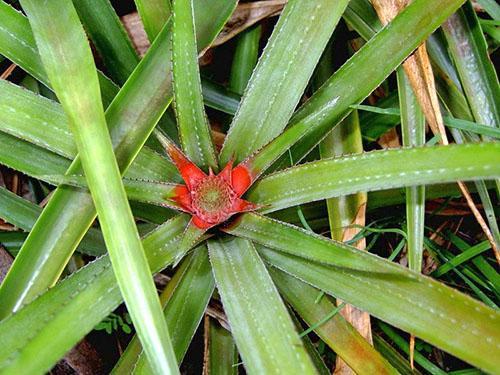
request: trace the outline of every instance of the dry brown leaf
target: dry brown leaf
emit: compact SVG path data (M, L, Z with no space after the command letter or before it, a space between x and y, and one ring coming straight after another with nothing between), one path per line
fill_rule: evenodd
M255 24L263 19L280 14L281 11L289 0L270 0L268 1L260 1L248 3L242 3L238 5L228 21L211 46L200 53L202 57L208 48L220 45L231 39L246 29ZM145 32L142 22L138 13L134 12L120 18L137 52L141 57L144 56L150 46L149 40Z
M11 266L13 262L13 258L1 245L0 248L0 283L2 282Z
M371 344L373 343L372 336L370 319L370 315L367 313L358 309L352 305L346 304L340 312L349 323ZM355 218L349 227L344 230L342 239L344 242L349 240L356 236L365 224L366 214L366 202L367 196L363 193L363 199L361 200L359 208ZM348 375L356 373L339 357L337 357L335 365L334 374ZM363 236L354 246L361 250L366 249L366 240ZM337 300L338 305L342 304L342 300Z
M392 128L384 134L379 138L377 142L381 147L386 149L395 148L399 148L402 146L401 145L398 133L397 134L396 128Z
M224 43L251 26L263 19L279 14L286 4L288 0L271 0L269 1L259 1L248 3L242 3L237 6L231 17L215 40L212 46L216 46Z
M1 73L0 78L1 79L7 79L12 73L16 67L18 65L12 64L9 65L6 70Z
M141 57L144 56L150 46L150 43L146 33L139 15L137 12L134 12L121 17L121 20L129 36L136 51Z

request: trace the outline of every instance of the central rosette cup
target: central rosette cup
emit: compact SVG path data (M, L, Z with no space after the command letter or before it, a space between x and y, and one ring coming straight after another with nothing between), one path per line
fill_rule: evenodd
M215 225L228 219L233 213L233 206L235 201L238 197L231 187L220 177L212 175L203 180L191 191L192 209L194 214L208 223Z

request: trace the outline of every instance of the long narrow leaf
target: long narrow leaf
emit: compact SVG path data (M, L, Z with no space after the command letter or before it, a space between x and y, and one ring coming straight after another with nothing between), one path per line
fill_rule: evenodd
M121 356L111 372L111 374L116 374L131 373L136 366L138 360L142 352L142 347L136 334L128 344L126 349ZM186 257L177 269L165 288L159 297L165 313L166 305L182 280L192 261L192 257ZM173 345L175 350L174 340L172 340Z
M45 373L70 349L121 303L123 299L114 276L108 255L106 255L81 269L67 278L23 308L17 313L0 322L0 372L17 374L22 373ZM182 215L167 222L144 238L143 245L152 271L157 272L170 264L177 255L177 245L188 219Z
M264 265L252 244L247 240L233 238L208 241L210 260L212 265L217 287L230 323L233 335L247 371L251 374L260 374L279 369L280 372L289 373L298 372L302 374L316 373L314 366L309 358L290 318Z
M42 208L37 205L26 200L1 187L0 188L0 217L7 222L16 226L24 231L29 232L32 228L37 219L42 212ZM99 256L105 254L104 243L101 232L95 228L90 228L77 250L88 255L95 256Z
M348 302L387 322L413 334L487 371L495 372L500 363L496 354L500 340L500 313L471 298L418 273L386 260L300 229L253 214L244 214L227 232L247 238L275 250L259 251L268 262L289 273L336 297Z
M431 0L415 0L407 7L386 27L379 32L360 50L337 71L294 115L290 122L289 128L263 149L251 162L254 169L260 172L266 169L270 164L291 147L294 162L300 161L341 120L351 111L350 105L358 104L366 97L435 29L461 4L464 0L453 0L437 3ZM288 157L283 157L277 167L288 165Z
M225 165L233 156L238 163L275 137L282 131L292 114L304 90L323 49L328 41L348 2L344 0L337 1L319 0L314 2L293 0L288 2L260 59L249 83L243 99L226 138L221 154L221 164ZM294 73L290 74L293 66Z
M251 76L257 62L259 49L259 42L261 34L261 26L256 26L243 32L238 38L237 44L235 49L229 82L229 88L234 92L242 96Z
M500 143L473 144L425 147L397 150L372 151L368 153L323 160L309 163L287 169L268 176L257 182L248 195L249 200L263 206L260 211L266 213L301 204L364 191L391 189L422 184L433 184L463 180L496 179L500 174L500 166L499 155ZM130 194L129 198L161 205L169 197L175 185L151 181L125 180L125 185ZM73 182L77 186L82 186L78 178L54 176L40 176L50 182Z
M500 123L500 88L495 70L488 55L487 45L476 15L471 5L468 1L462 9L448 19L443 25L443 29L466 95L475 119L479 123L495 127Z
M193 0L173 0L173 34L172 39L173 69L174 100L180 139L184 153L197 165L202 168L211 168L215 171L219 170L210 133L210 129L204 109L198 63L198 57L196 44L193 5Z
M186 353L190 343L203 317L206 308L214 290L215 284L208 257L208 250L205 244L195 249L189 267L178 286L172 291L167 303L165 310L165 318L172 336L172 342L174 347L177 360L181 363ZM149 374L151 371L147 363L145 355L141 355L134 370L134 374Z
M0 80L0 131L10 134L70 159L75 158L77 152L75 143L70 132L68 120L60 104L40 96L4 80ZM175 167L167 160L145 146L137 156L128 173L129 176L134 176L153 179L164 178L168 180L173 180L177 174ZM108 121L112 122L111 114L112 106L108 115ZM159 174L154 172L159 170L163 172Z
M113 152L113 148L106 124L103 106L99 99L100 95L97 76L89 45L75 9L69 0L52 1L49 5L30 0L22 0L23 9L27 12L41 56L42 61L55 92L61 102L70 122L70 127L74 135L90 190L98 214L107 248L117 281L154 373L163 374L178 373L177 364L167 328L147 261L121 180L121 174ZM55 12L59 12L59 18L51 17Z
M50 87L49 80L41 62L28 20L24 16L2 0L0 3L0 53L21 67L38 80ZM110 103L118 91L117 86L101 73L99 73L99 80L101 88L103 102L106 106Z
M24 244L0 290L3 302L0 308L0 315L7 315L16 304L25 303L56 282L70 256L77 246L82 237L95 218L95 209L90 195L84 191L66 186L54 193L43 213ZM164 63L170 61L169 44L169 25L151 47L108 110L106 114L111 131L111 137L116 148L115 153L120 166L125 170L137 154L170 101L172 96L170 66ZM195 11L197 28L200 48L206 46L216 35L234 7L236 0L218 1L218 3L210 7L201 6L199 12ZM78 162L72 172L80 172Z
M4 316L11 312L15 306L28 301L56 282L69 258L84 234L95 218L96 213L92 199L89 193L81 189L64 186L55 191L18 255L0 290L0 295L4 302L0 308L0 315ZM126 85L122 89L106 113L112 139L117 147L115 153L118 163L123 169L127 168L148 136L152 128L168 103L162 100L157 102L155 108L149 106L150 111L144 111L144 95L154 99L161 91L170 89L168 77L161 80L162 73L167 74L163 59L168 57L168 52L163 52L159 45L153 45ZM69 174L81 174L81 164L77 158L68 170ZM141 78L154 80L154 85L149 85L139 93L134 88L142 84ZM126 137L127 130L133 137Z
M157 36L162 29L171 12L170 0L134 0L149 40L152 42Z
M124 84L129 75L130 75L139 61L137 54L120 20L116 14L109 0L75 0L73 3L86 30L103 60L104 63L111 77L119 84Z
M299 204L362 191L367 191L451 181L475 179L494 179L500 175L500 143L484 143L478 144L439 146L396 150L380 151L309 163L278 172L257 182L247 197L250 201L264 205L263 212L269 212Z
M208 373L211 374L238 375L238 370L237 363L238 355L234 341L231 333L212 320L210 320L208 344L209 356L208 362L206 365L208 368Z
M393 374L397 372L341 315L337 314L326 322L317 326L314 330L321 338L327 344L358 374ZM313 326L334 310L337 306L325 296L319 302L315 300L321 291L275 268L271 267L269 271L276 285L284 297L309 325Z
M425 186L410 186L406 188L406 212L408 243L408 258L409 268L417 272L421 271L423 251L424 224L425 210ZM397 73L399 98L400 98L401 118L403 141L403 146L410 147L418 147L425 144L425 118L413 92L404 71L400 68Z

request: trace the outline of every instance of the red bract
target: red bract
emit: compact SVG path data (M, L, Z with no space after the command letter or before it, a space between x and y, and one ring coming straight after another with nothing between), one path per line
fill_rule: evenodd
M176 166L186 185L180 185L175 188L174 195L171 199L177 203L180 209L192 215L192 220L195 226L205 230L215 226L225 221L237 213L255 210L258 206L239 197L249 188L252 182L251 176L247 168L241 164L233 169L232 162L228 163L220 173L216 175L210 170L208 175L192 162L176 147L172 146L167 148L167 152Z

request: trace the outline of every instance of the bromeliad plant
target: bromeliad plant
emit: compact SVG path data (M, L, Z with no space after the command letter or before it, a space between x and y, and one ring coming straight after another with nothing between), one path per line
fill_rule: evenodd
M55 93L61 104L0 80L0 163L57 186L43 210L4 189L0 190L0 217L29 233L0 289L0 370L1 374L44 373L124 300L137 333L112 371L116 373L176 373L211 298L222 300L224 330L212 321L208 325L207 371L235 373L237 360L233 339L247 373L323 373L327 369L309 340L297 331L303 321L356 373L396 373L406 368L386 351L377 351L339 312L332 295L481 369L493 373L499 369L500 315L489 296L481 302L420 273L423 232L422 190L414 186L474 179L486 211L494 212L484 180L500 178L500 144L488 141L446 146L413 147L336 157L335 141L348 152L359 151L359 123L353 109L375 90L422 42L465 2L461 0L414 0L386 27L381 29L368 2L361 0L288 1L247 84L218 156L202 101L234 114L233 95L217 102L207 85L202 93L197 55L208 48L236 6L236 0L180 1L135 0L152 47L140 62L108 0L20 0L27 17L0 1L0 53ZM408 240L412 269L288 223L294 220L284 209L326 199L330 210L338 199L361 192L408 187ZM498 119L498 83L489 63L483 35L454 32L478 23L468 2L445 31L450 49L459 44L474 47L469 57L482 68L478 79L465 69L455 71L444 59L434 59L453 91L451 110L461 112L471 131L495 138ZM296 110L321 56L342 16L368 42L336 72L327 73L323 84ZM401 69L398 73L402 127L420 131L420 138L406 135L405 145L422 145L423 121L411 89ZM255 61L258 32L248 31L234 60ZM63 280L59 280L74 251L99 257ZM173 276L158 301L151 275L174 264ZM157 225L140 241L125 194L134 202L134 214ZM96 69L83 26L94 43L113 82ZM476 91L460 89L469 83L488 88L482 107L472 105ZM498 276L490 265L484 264L492 291L498 293ZM166 109L174 97L178 140ZM474 133L457 133L458 143L479 139ZM241 92L247 81L236 74L232 88ZM91 227L97 214L107 253L96 228ZM172 163L155 151L159 141ZM153 205L173 208L183 212L155 211ZM470 258L489 247L482 246L467 253ZM310 156L320 142L320 161ZM499 236L493 221L489 222L493 237ZM388 325L382 325L384 332L395 333ZM417 356L419 363L437 370ZM331 224L338 213L330 211ZM244 42L254 46L244 51ZM313 79L320 80L319 67ZM307 156L310 162L298 165Z

